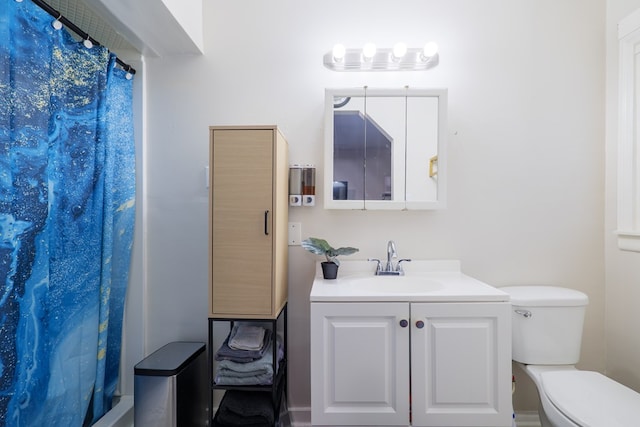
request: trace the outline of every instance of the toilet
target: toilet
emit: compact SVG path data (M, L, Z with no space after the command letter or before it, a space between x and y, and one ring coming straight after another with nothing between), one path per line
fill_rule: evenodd
M532 379L536 386L540 400L539 414L542 427L632 427L640 425L640 394L597 372L579 370L574 366L579 360L585 311L589 299L584 293L567 288L548 286L509 286L499 288L510 295L512 307L512 357Z

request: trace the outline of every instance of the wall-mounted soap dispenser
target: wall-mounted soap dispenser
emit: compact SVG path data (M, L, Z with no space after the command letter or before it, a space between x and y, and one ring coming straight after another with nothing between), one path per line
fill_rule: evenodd
M289 172L289 206L302 206L302 175L303 169L301 165L293 164L295 165L290 165Z
M292 164L289 169L289 206L315 206L315 166L311 164L300 165L298 164Z
M302 173L302 181L303 185L302 200L303 206L315 206L315 172L316 170L314 165L307 164L303 166Z

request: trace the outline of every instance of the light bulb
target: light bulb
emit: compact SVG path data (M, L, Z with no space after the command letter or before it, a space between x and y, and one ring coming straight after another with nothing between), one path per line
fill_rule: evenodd
M363 59L366 61L371 61L371 60L375 55L377 50L375 44L371 43L366 43L368 44L365 44L362 51Z
M423 56L425 60L435 55L438 51L438 45L434 42L430 42L426 43L423 49L422 56Z
M394 60L398 60L405 56L407 52L407 47L405 43L399 42L394 45L392 52L393 58Z
M346 51L345 46L341 44L337 44L333 46L332 54L334 62L342 62L344 59Z

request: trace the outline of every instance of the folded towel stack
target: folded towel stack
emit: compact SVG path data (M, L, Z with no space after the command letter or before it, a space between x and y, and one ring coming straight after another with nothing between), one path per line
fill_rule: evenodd
M227 391L221 403L215 419L215 426L220 427L233 427L237 426L250 427L268 427L273 426L275 419L274 408L271 399L271 394L266 392Z
M273 346L272 331L258 326L252 326L240 325L236 323L230 334L215 355L218 364L214 381L218 385L236 386L241 385L272 385L275 373L273 367ZM280 338L276 336L277 354L277 362L281 361L284 356ZM233 348L239 346L246 349Z

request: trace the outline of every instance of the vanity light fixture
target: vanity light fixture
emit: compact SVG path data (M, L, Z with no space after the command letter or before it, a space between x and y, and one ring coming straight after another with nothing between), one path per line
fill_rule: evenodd
M371 63L376 54L377 48L374 43L368 43L366 44L365 44L362 50L362 62L367 63Z
M341 44L337 44L333 47L332 54L332 61L336 62L337 63L343 62L346 51L345 46Z
M402 60L402 58L406 55L407 51L407 47L405 43L401 42L395 44L392 51L392 55L391 57L394 62L398 62Z
M434 42L427 42L423 48L421 55L422 60L427 60L438 53L438 45Z
M417 71L426 70L438 65L439 60L438 47L436 43L430 41L420 48L411 48L401 42L396 44L391 48L378 48L372 43L367 43L362 49L348 48L341 44L336 44L331 51L325 54L323 60L324 66L333 71Z

